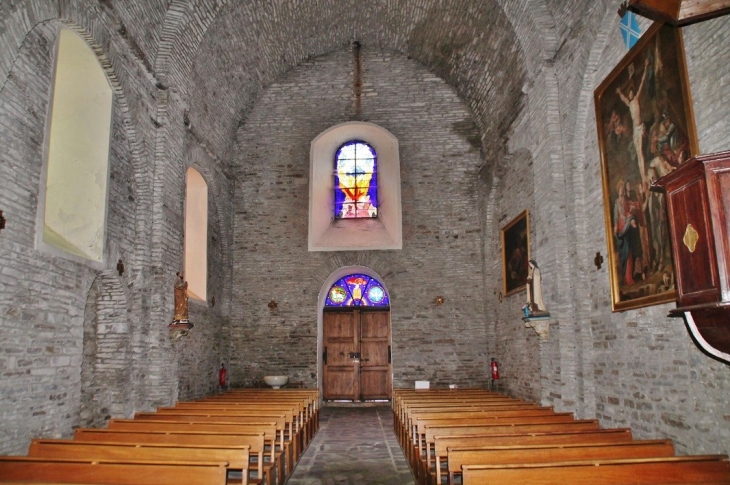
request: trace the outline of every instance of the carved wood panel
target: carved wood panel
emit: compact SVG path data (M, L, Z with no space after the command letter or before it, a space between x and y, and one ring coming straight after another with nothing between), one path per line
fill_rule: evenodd
M359 400L390 399L392 386L390 355L390 311L361 311L358 309L349 311L325 312L323 318L323 399Z

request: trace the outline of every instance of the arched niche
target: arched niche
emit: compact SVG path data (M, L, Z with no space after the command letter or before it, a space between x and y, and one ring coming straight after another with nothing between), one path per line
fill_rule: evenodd
M323 315L328 293L335 282L344 277L351 274L363 274L376 279L384 288L387 295L391 295L391 293L381 276L376 272L368 267L357 265L340 267L331 273L323 283L318 294L317 311L317 385L318 389L322 390L323 382ZM390 309L393 303L391 299Z
M309 251L327 251L389 249L402 249L402 222L399 149L397 138L387 130L373 123L361 122L347 122L333 126L321 133L311 142L310 161ZM380 206L377 219L334 219L334 178L335 154L342 145L352 140L361 140L372 146L377 154L379 169L377 180Z
M46 251L86 263L98 268L103 267L106 229L110 141L112 121L113 89L96 55L83 38L71 29L63 28L59 32L51 102L46 123L45 164L40 195L37 238L37 246Z
M111 417L126 416L130 414L133 401L131 379L131 362L129 348L131 336L129 321L127 315L127 299L119 279L110 272L105 271L98 274L88 293L84 311L83 348L81 370L81 399L79 413L79 425L83 427L104 427Z

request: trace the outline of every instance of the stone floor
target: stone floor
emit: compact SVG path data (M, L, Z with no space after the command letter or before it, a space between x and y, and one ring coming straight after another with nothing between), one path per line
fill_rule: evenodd
M320 429L301 458L286 485L413 485L414 481L404 456L393 431L393 415L389 405L364 407L344 407L324 406L320 412Z

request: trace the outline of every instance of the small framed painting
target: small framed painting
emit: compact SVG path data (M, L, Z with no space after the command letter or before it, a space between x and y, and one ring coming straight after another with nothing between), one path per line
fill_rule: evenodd
M501 229L502 259L503 283L503 293L505 297L525 289L528 272L529 250L530 244L529 217L529 213L526 209L505 226Z

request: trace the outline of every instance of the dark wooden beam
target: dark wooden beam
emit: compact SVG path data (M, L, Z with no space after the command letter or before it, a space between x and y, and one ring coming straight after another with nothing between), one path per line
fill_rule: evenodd
M674 26L682 26L716 17L730 13L730 0L629 0L629 9L641 15L651 19L668 23Z

